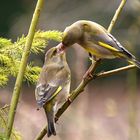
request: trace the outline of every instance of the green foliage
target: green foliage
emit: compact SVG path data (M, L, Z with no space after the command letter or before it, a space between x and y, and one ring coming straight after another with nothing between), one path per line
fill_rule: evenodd
M0 140L7 140L6 137L5 133L7 128L7 122L8 118L9 106L7 105L3 106L5 107L0 108ZM20 133L18 132L13 128L10 140L21 140L22 138Z
M20 39L19 37L16 42L12 43L12 41L4 38L0 38L0 86L3 86L7 84L9 76L11 76L16 77L19 69L20 62L24 48L27 37L23 35ZM49 41L49 40L53 40L59 42L61 41L61 35L62 33L58 31L37 31L34 38L31 49L31 53L38 54L44 52L44 49L47 45ZM39 73L41 68L38 67L33 65L33 62L29 62L29 63L27 66L26 71L24 77L24 81L28 81L30 83L34 83L37 81Z

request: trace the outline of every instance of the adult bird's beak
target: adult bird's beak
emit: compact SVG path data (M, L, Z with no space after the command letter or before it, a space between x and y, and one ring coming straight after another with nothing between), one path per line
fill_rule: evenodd
M63 54L65 52L65 48L63 44L61 43L60 43L56 46L57 50L58 55L59 54Z

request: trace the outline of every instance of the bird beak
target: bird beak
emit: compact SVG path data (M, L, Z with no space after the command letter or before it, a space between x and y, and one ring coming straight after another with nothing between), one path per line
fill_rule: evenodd
M63 44L61 43L60 43L56 46L57 50L58 55L59 54L63 54L65 52L65 48Z

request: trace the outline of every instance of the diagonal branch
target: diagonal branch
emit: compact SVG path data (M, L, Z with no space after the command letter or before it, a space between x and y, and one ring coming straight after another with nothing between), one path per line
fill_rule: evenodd
M93 77L89 77L89 74L88 76L89 73L85 73L84 77L81 82L75 90L71 92L69 98L67 100L58 111L55 116L55 120L56 122L63 113L69 106L76 98L80 93L84 91L84 89L89 82L93 79ZM100 60L97 61L90 66L90 73L93 73L94 73L97 67L100 63ZM92 70L91 68L92 65Z
M93 75L93 77L89 77L88 73L86 72L84 76L84 77L79 85L75 90L70 93L70 97L67 100L58 111L55 116L55 121L57 122L59 118L65 111L76 98L80 93L84 91L84 89L88 83L92 80L95 80L97 78L108 76L115 74L122 71L127 71L125 70L131 69L135 67L134 65L131 65L124 67L114 70L106 71L108 72L103 72L98 74L94 74L96 69L99 64L100 60L92 64L91 65L87 71L89 71L90 69L90 71ZM111 32L114 26L126 2L126 0L122 0L117 10L116 11L114 16L108 28L108 32ZM36 138L34 139L37 140L42 140L42 138L46 135L47 131L47 124L40 132Z

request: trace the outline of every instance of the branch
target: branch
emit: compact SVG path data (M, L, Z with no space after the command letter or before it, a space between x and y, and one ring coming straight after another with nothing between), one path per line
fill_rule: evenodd
M112 29L114 26L123 8L127 0L122 0L119 6L114 15L108 28L108 29L109 34L112 30Z
M129 70L137 67L134 65L130 65L128 66L127 66L113 70L108 71L100 73L93 75L93 77L89 78L88 75L85 75L85 78L83 79L82 80L78 87L73 91L70 93L70 97L67 100L58 111L55 116L55 122L57 122L59 118L65 111L75 99L80 93L84 91L84 89L88 83L92 80L96 80L94 79L110 76L116 74L123 71ZM37 136L35 140L40 140L46 135L47 131L47 124L41 131L38 136ZM97 64L93 63L95 64L92 70L93 70L92 73L94 73L98 64L100 63L98 62L95 63Z
M108 76L116 73L122 71L136 67L132 65L118 69L102 73L98 74L99 75L94 75L94 73L96 69L99 64L100 60L99 61L95 61L97 62L91 64L91 65L85 74L84 77L79 85L74 91L70 93L70 97L67 100L58 111L55 116L55 121L57 122L59 118L65 111L69 106L76 98L80 93L84 91L84 89L88 83L92 80L97 78L102 77ZM125 4L126 0L122 0L122 1L119 6L115 13L115 14L108 28L108 32L112 32L111 31L119 16L121 11ZM36 140L42 140L42 138L46 135L47 131L47 126L45 126L38 135L35 139ZM89 77L88 72L90 71L93 75L93 77Z
M9 113L8 120L8 125L6 135L8 140L10 139L10 136L11 134L14 121L14 119L15 115L18 102L21 88L24 74L26 68L27 62L29 55L31 47L35 32L35 30L39 17L41 8L42 8L44 0L38 0L33 16L30 27L28 34L27 39L25 46L25 49L22 56L21 63L19 69L19 73L18 73L15 85L13 92Z
M104 72L103 72L96 74L95 73L94 79L104 77L110 76L118 73L124 71L129 70L137 67L134 65L130 65L128 66L127 66L116 69Z

